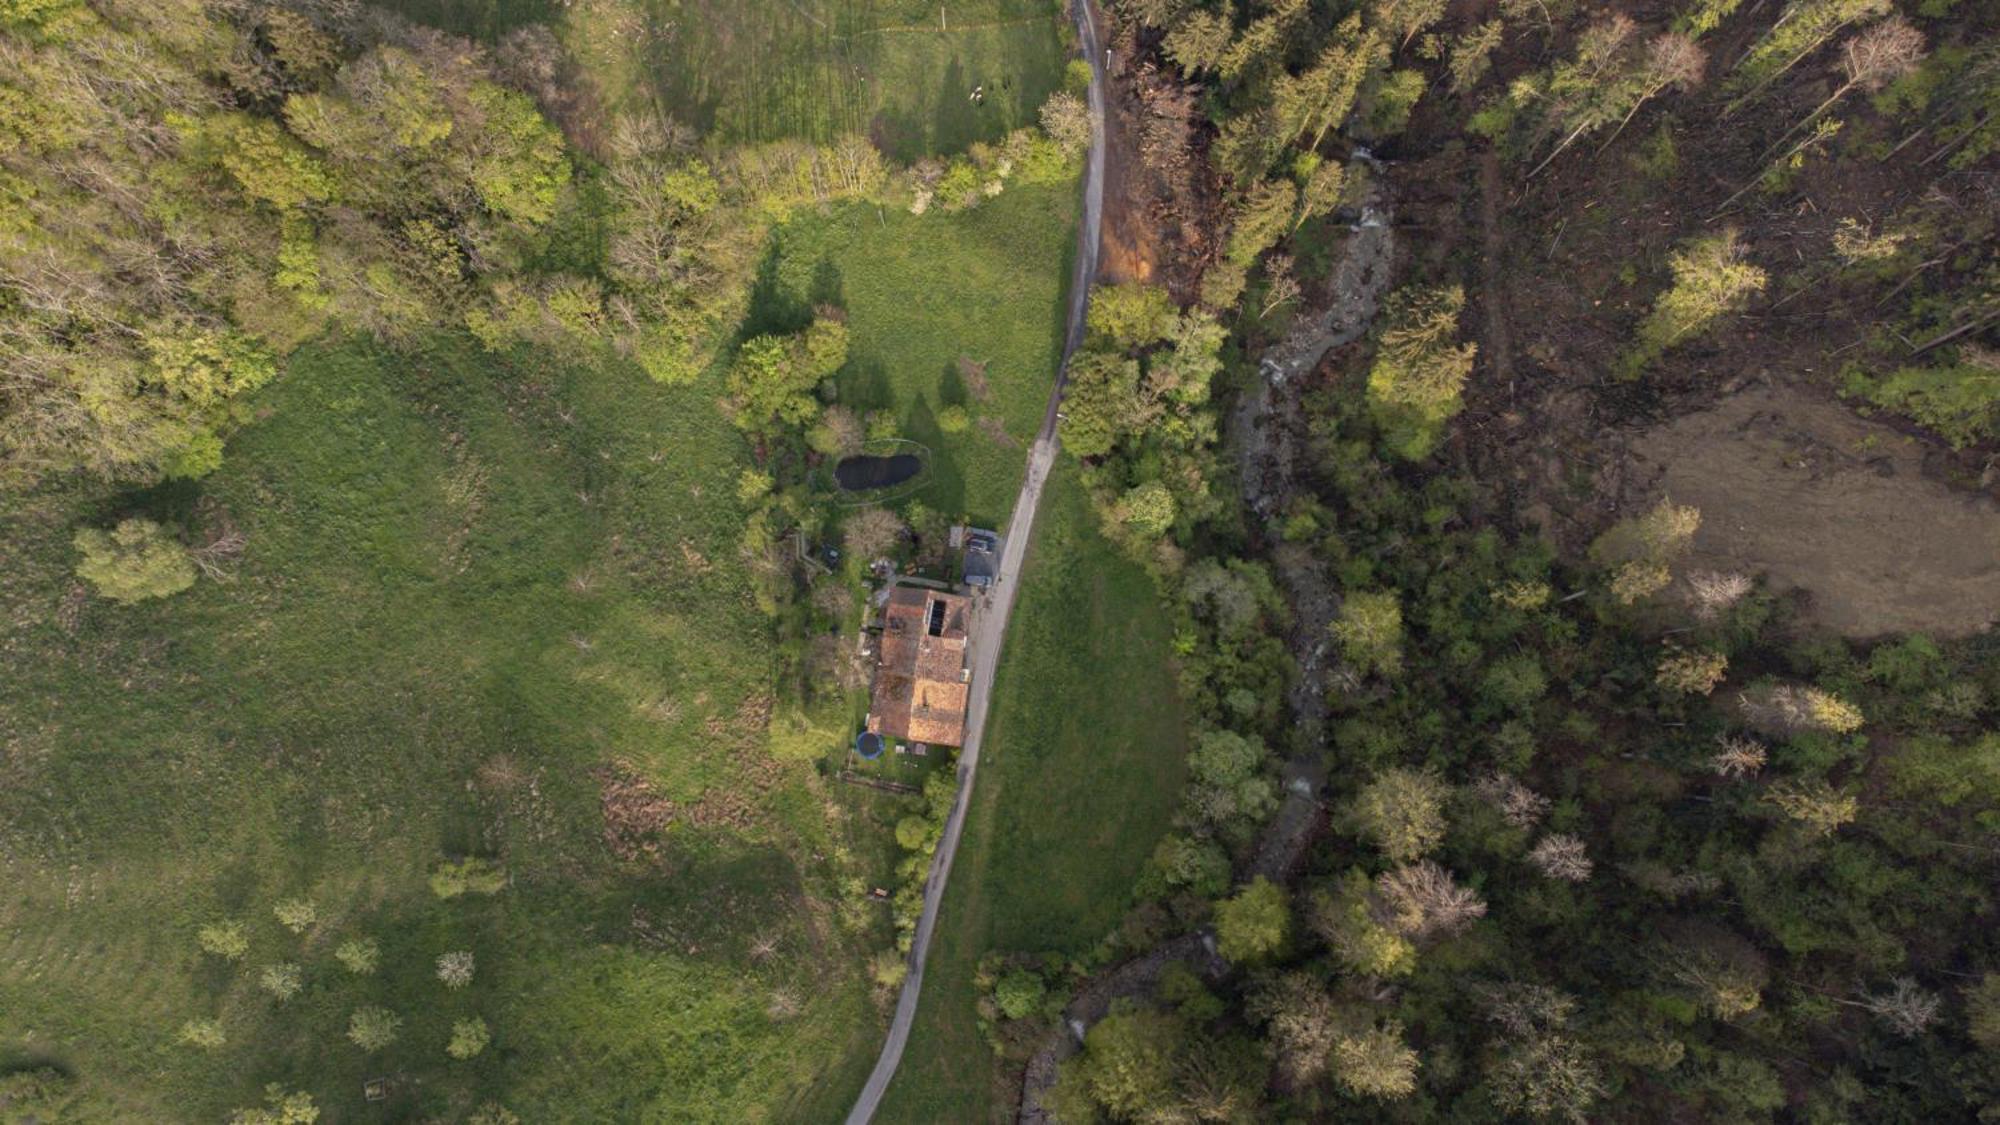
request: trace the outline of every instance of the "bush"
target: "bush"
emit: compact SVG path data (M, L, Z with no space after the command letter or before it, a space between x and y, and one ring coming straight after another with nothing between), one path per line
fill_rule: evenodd
M480 1054L490 1042L490 1030L482 1018L474 1017L469 1019L454 1021L451 1039L447 1047L447 1054L453 1059L468 1060Z
M950 404L939 409L936 414L936 422L941 432L948 434L958 434L967 430L971 423L971 414L964 405Z
M186 1021L180 1029L177 1039L181 1044L203 1050L215 1050L225 1045L227 1041L223 1027L219 1020L208 1018L198 1018Z
M1845 374L1844 391L1879 406L1896 411L1932 429L1957 448L2000 435L2000 354L1967 347L1958 362L1932 367L1900 367L1884 377L1872 378L1851 367Z
M124 604L175 594L195 584L196 567L187 549L158 523L143 518L130 518L120 521L112 531L90 528L77 531L73 542L82 555L76 571L103 596Z
M379 965L379 944L375 939L367 937L347 939L337 947L334 956L348 972L357 975L372 975Z
M231 918L210 923L201 927L197 934L199 945L204 951L227 961L237 961L247 954L249 942L242 923Z
M296 898L280 902L274 908L274 914L281 924L295 934L299 934L310 928L317 920L316 906L308 899Z
M440 899L450 900L468 893L490 895L497 893L507 885L507 876L504 868L489 859L469 857L460 861L444 861L434 872L428 881L432 892Z
M399 1038L402 1018L385 1008L370 1005L352 1011L347 1035L348 1039L363 1050L371 1053L390 1046Z
M1047 994L1046 986L1041 977L1034 973L1023 969L1009 972L996 983L994 990L995 1002L1007 1019L1023 1019L1037 1012Z
M258 986L282 1004L297 995L302 987L302 969L297 963L285 962L267 966L260 972Z

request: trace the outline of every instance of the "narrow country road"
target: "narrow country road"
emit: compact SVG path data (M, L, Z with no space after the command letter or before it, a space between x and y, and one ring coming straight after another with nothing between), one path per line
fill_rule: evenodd
M1091 0L1072 0L1082 54L1092 67L1089 101L1092 132L1084 173L1082 218L1064 347L1044 418L1029 454L1026 474L1008 523L996 582L977 611L970 641L972 672L964 739L957 764L957 792L929 872L905 978L882 1052L847 1119L848 1125L865 1125L872 1120L900 1064L917 1012L929 948L970 803L1001 646L1017 592L1039 502L1058 449L1057 423L1070 360L1083 338L1091 282L1096 276L1100 242L1105 156L1103 125L1106 113L1104 61Z

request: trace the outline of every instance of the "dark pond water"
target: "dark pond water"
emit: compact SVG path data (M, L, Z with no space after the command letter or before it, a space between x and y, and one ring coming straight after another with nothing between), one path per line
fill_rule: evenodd
M834 475L839 488L849 491L864 491L898 484L915 476L921 470L922 460L915 454L902 453L889 456L864 455L846 458L835 466Z

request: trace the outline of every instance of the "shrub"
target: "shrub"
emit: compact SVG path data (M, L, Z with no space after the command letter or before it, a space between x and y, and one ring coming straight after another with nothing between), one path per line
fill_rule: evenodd
M199 945L205 952L228 961L237 961L247 954L249 942L241 922L231 919L225 919L203 925L197 933Z
M347 1038L363 1050L371 1053L392 1045L399 1037L402 1018L385 1008L370 1005L356 1009L351 1013Z
M224 1029L220 1021L212 1018L198 1018L186 1021L179 1030L177 1041L181 1044L203 1050L215 1050L225 1045L227 1041Z
M870 962L870 972L873 980L879 985L886 988L893 988L901 985L908 972L907 960L896 951L885 949L874 954Z
M490 1030L482 1018L474 1017L468 1019L455 1021L450 1041L446 1049L451 1059L468 1060L479 1055L490 1042Z
M369 936L347 939L337 947L334 956L348 972L357 975L372 975L379 965L380 950L378 942Z
M1845 374L1844 391L1903 414L1932 429L1958 449L2000 434L2000 353L1969 345L1960 349L1958 361L1930 367L1901 367L1882 377L1872 378L1852 367Z
M295 934L302 933L316 922L318 918L315 905L307 898L295 898L279 902L274 908L274 915L286 928Z
M229 1118L229 1125L312 1125L319 1120L320 1112L310 1094L304 1091L287 1091L279 1082L266 1085L265 1102L263 1106L236 1110Z
M936 413L936 422L941 432L948 434L958 434L967 430L971 423L971 414L964 405L950 404L942 407Z
M474 956L470 951L451 951L440 956L436 962L436 976L446 987L455 990L468 986L473 981L475 961Z
M996 984L994 990L995 1001L1001 1012L1009 1019L1021 1019L1037 1013L1047 993L1046 985L1038 974L1019 968L1004 975Z
M430 888L438 898L447 900L456 898L468 893L490 895L497 893L506 886L507 878L504 868L491 860L478 857L470 857L457 861L445 861L434 871L429 881Z
M302 969L297 963L285 962L266 966L259 975L258 986L281 1003L294 998L302 989Z
M82 555L76 571L103 596L124 604L171 595L193 586L197 570L188 549L158 524L148 519L130 518L121 521L110 531L88 528L77 531L73 542Z

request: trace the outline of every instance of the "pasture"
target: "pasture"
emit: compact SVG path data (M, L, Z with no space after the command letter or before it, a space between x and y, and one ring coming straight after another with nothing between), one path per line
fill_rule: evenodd
M59 1063L81 1079L83 1120L218 1120L275 1081L312 1092L332 1121L362 1117L366 1079L388 1079L373 1116L456 1119L490 1098L533 1120L819 1120L859 1079L880 1029L859 961L887 936L843 930L828 907L856 866L809 766L778 764L761 746L771 680L770 632L733 557L740 518L729 485L746 453L705 384L667 391L622 365L544 358L497 361L452 338L407 355L356 343L308 348L255 403L261 418L232 440L227 465L206 482L130 492L71 485L10 500L0 519L11 562L0 579L0 803L0 1055ZM134 513L243 535L242 557L174 599L124 607L86 596L73 577L72 529ZM509 876L499 894L439 900L425 884L438 862L459 854L492 857ZM403 1019L397 1043L368 1054L344 1038L350 1012L380 1005ZM199 950L197 928L222 918L241 921L249 953L234 965ZM452 1022L476 1015L491 1027L492 1045L470 1062L446 1057ZM359 977L332 958L339 942L364 935L380 942L380 970ZM282 1003L257 988L261 969L283 961L301 966L302 991ZM435 958L460 949L476 956L472 984L449 990L434 977ZM210 1052L175 1043L184 1021L218 1019L228 1042ZM274 904L309 897L319 918L298 935L277 924Z
M575 0L561 16L562 36L610 108L656 105L714 142L725 145L793 137L820 141L845 133L865 133L894 161L962 150L973 141L994 139L1034 121L1039 105L1061 84L1065 59L1059 10L1051 0L981 0L941 4L916 0ZM527 10L542 0L401 0L413 13L428 5L460 3Z

